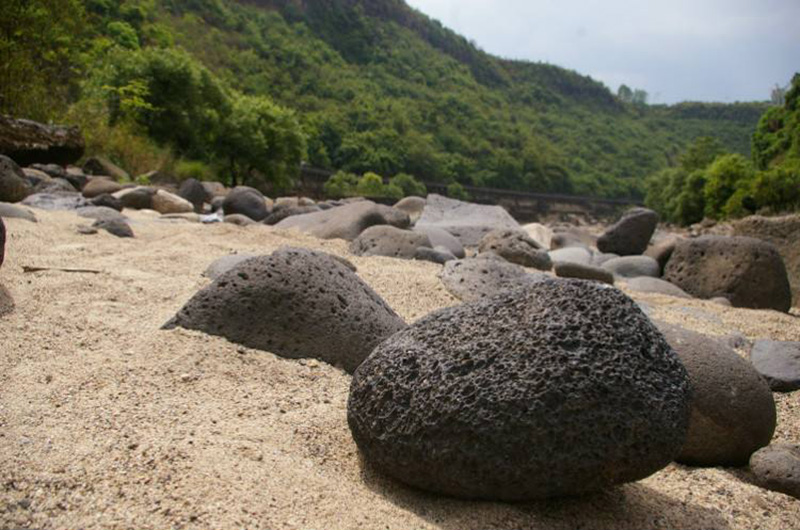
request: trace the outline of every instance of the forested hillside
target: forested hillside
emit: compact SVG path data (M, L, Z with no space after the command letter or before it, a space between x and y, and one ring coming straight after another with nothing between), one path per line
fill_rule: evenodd
M749 155L750 137L767 105L762 103L720 104L688 103L672 106L650 106L622 102L596 80L552 65L500 59L485 53L465 39L398 0L86 0L49 0L32 12L28 2L13 0L0 16L0 51L9 64L0 74L1 110L25 117L75 122L84 126L92 150L103 150L137 171L160 165L179 171L288 185L299 159L319 167L356 173L375 172L387 178L403 172L424 180L528 190L607 196L643 196L645 176L678 163L678 154L698 137L715 137L727 150Z

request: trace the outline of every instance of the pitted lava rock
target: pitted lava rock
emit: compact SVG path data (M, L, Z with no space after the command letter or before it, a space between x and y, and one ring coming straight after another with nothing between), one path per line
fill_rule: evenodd
M791 291L785 265L776 247L772 244L751 237L703 236L698 238L679 241L664 270L664 279L676 285L693 296L708 299L716 297L726 297L733 306L760 309L773 309L787 313L791 306Z
M691 392L688 374L672 349L634 302L617 289L588 281L555 279L544 281L486 299L438 311L382 342L355 372L348 401L348 421L353 437L367 461L383 472L403 482L425 490L463 498L513 501L582 494L646 477L667 465L679 452L687 434Z
M454 296L463 301L470 301L494 295L502 291L512 289L535 282L548 277L542 273L527 273L523 267L506 261L498 256L486 253L480 257L448 261L438 276L447 290Z
M352 372L382 340L406 327L405 323L378 295L341 261L325 253L295 248L282 248L269 255L249 259L221 275L215 282L198 292L164 327L168 330L178 326L224 337L233 342L289 358L316 358Z

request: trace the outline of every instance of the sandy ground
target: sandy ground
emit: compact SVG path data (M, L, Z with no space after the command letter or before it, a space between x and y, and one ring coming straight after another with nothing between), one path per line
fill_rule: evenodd
M361 462L345 421L349 376L320 362L287 360L196 332L159 329L207 280L200 275L211 260L232 252L267 253L287 243L347 255L344 241L322 241L261 226L204 225L161 221L146 213L134 213L136 240L121 240L104 233L92 236L77 235L76 226L87 222L74 214L38 212L39 224L7 219L10 238L7 258L0 277L0 357L0 528L131 528L398 529L669 529L800 529L800 501L752 486L745 471L733 469L697 469L672 465L645 480L585 498L520 504L466 502L427 495L384 478ZM800 317L726 308L710 303L649 295L636 297L648 305L653 316L717 336L740 332L749 338L800 340ZM383 258L350 258L359 268L359 274L408 321L457 302L439 284L436 265ZM800 443L800 394L776 395L780 419L774 441ZM22 266L95 268L101 273L22 272ZM10 296L16 308L7 314Z

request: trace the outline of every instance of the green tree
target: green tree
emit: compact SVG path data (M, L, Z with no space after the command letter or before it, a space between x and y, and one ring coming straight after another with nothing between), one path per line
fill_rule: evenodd
M58 116L66 107L77 88L80 75L85 66L81 53L85 45L85 13L83 3L79 0L4 0L0 9L0 113L44 121Z
M714 163L709 167L706 173L706 183L704 189L706 215L715 219L723 218L737 207L736 202L741 203L755 175L754 167L746 158L738 154L731 154L718 157ZM734 197L738 190L745 190L740 193ZM733 199L731 205L727 204Z
M219 157L227 162L230 173L232 186L242 183L250 182L259 175L269 184L279 189L286 189L298 172L300 163L305 151L305 139L293 112L281 107L264 97L235 95L231 113L224 118L221 130L215 146Z
M617 96L620 100L625 103L631 103L633 100L633 92L629 86L623 84L618 87Z
M712 137L704 136L696 139L679 158L680 165L685 171L690 172L707 168L719 156L725 153L724 148L718 140Z
M324 191L326 196L333 198L339 198L352 196L356 195L356 189L359 180L356 174L340 171L330 177L324 184Z

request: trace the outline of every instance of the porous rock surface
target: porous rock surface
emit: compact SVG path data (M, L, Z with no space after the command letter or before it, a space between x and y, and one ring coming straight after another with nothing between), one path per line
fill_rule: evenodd
M352 372L379 342L407 326L402 319L364 282L340 261L325 253L293 248L282 248L269 255L249 259L223 274L212 284L198 292L164 327L170 329L178 326L224 337L233 342L289 358L316 358Z
M633 208L625 213L622 217L603 234L597 239L597 248L603 253L613 253L623 256L643 254L647 248L658 222L658 214L652 210L644 208Z
M800 500L800 445L776 444L761 449L752 455L750 462L750 468L759 484L768 489L787 494Z
M470 301L494 295L501 291L511 289L541 280L541 276L527 273L523 267L508 262L498 257L493 258L486 256L476 258L469 258L458 260L448 261L438 276L447 290L456 297L463 301Z
M547 271L551 269L553 264L546 250L525 232L521 230L498 229L488 232L481 240L478 247L478 252L493 252L509 262L523 266Z
M391 207L364 200L345 204L334 208L312 213L288 217L274 226L279 229L289 229L294 228L312 235L321 239L343 239L351 241L358 237L363 231L372 226L379 225L389 225L399 228L409 228L410 220L407 214Z
M521 230L520 226L503 207L497 206L483 205L460 201L435 194L430 194L427 198L427 202L420 219L416 222L416 227L435 227L442 228L456 237L465 246L477 246L484 235L495 229L506 229Z
M350 251L357 256L383 256L407 259L413 259L418 248L423 247L432 248L431 242L425 234L420 233L409 230L404 230L388 225L378 225L365 229L350 245Z
M791 293L785 265L774 245L757 239L746 237L702 236L695 239L682 240L678 243L664 270L663 278L696 297L703 298L725 297L736 307L777 310L787 312L791 306Z
M780 253L786 267L792 291L795 307L800 303L800 214L774 217L752 216L732 223L733 235L752 237L774 244Z
M348 424L358 447L368 462L383 472L407 484L432 492L464 498L513 501L582 494L646 477L668 464L681 449L689 422L690 386L686 370L653 325L631 300L616 289L580 280L548 280L483 300L437 311L380 344L353 376L348 405Z
M658 327L687 370L693 387L692 409L687 440L676 460L682 463L700 466L745 466L753 452L769 444L776 426L776 406L768 385L747 361L722 342L677 326L656 322Z
M754 367L767 381L772 391L789 392L800 390L800 342L763 340L757 340L754 344L750 354L750 359Z

